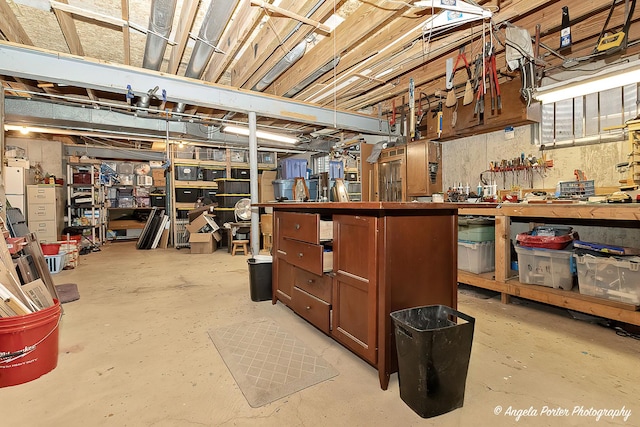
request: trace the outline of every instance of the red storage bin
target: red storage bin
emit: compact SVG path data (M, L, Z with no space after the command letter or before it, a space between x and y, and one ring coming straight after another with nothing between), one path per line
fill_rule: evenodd
M91 177L90 173L73 173L73 183L76 184L91 184Z
M60 247L60 243L41 243L41 246L43 254L51 256L52 255L58 255Z
M529 247L549 249L561 250L568 246L573 240L579 239L578 233L569 227L554 227L540 226L534 228L531 232L517 234L516 239L520 246Z

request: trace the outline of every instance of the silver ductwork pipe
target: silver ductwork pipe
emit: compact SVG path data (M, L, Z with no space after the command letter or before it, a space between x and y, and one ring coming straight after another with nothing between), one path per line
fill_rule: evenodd
M137 107L146 108L150 106L151 99L156 96L156 92L160 89L159 88L158 86L153 87L155 88L149 90L146 94L141 96L137 104L136 103Z
M203 23L198 34L198 38L192 51L190 59L185 72L185 77L200 79L212 56L228 21L240 0L212 0L204 18ZM178 103L174 109L174 111L181 113L185 111L186 105L182 103Z
M306 50L307 40L305 39L297 45L283 57L280 61L275 64L273 68L264 75L261 80L256 83L252 89L256 91L262 91L303 56Z
M171 32L173 20L175 14L176 0L152 0L151 10L145 48L143 62L143 68L150 69L157 71L160 69L166 48L167 42Z
M326 73L337 67L340 61L340 56L337 56L311 74L311 75L285 93L283 96L290 98L294 96L303 90L316 80Z

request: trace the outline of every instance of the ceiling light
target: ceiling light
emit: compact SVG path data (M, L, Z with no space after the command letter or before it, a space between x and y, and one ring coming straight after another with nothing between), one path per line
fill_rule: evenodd
M24 135L30 134L29 133L30 131L29 130L26 126L22 126L24 127L20 128L20 133Z
M376 79L380 79L379 78L384 76L393 72L395 70L392 68L390 68L376 75L375 76Z
M184 143L181 139L181 141L179 141L178 146L180 149L184 148Z
M604 71L587 76L581 76L538 88L534 93L534 98L544 104L552 103L610 89L640 82L640 60L630 64L626 64L608 68Z
M258 130L255 135L259 138L274 141L294 144L299 142L297 138L290 137L283 135L267 132L262 131ZM234 126L226 126L223 128L223 132L236 134L241 135L249 136L250 132L249 128Z

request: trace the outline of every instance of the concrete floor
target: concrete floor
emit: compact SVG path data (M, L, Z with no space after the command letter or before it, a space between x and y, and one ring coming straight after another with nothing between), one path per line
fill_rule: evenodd
M278 303L250 301L246 258L220 250L211 255L190 255L188 249L139 251L131 241L106 244L102 251L83 256L78 267L53 276L56 283L78 283L81 299L64 305L58 367L37 380L0 390L2 426L35 426L275 426L480 426L527 425L531 426L640 425L640 341L615 335L611 329L570 318L566 311L518 300L509 306L501 304L498 297L486 298L467 291L460 293L459 309L476 318L476 328L463 408L433 419L421 419L400 399L396 374L392 375L388 391L379 389L377 371ZM338 376L255 410L248 405L207 334L209 328L265 316L281 324L340 371ZM631 410L628 418L592 414L572 415L575 407L599 410ZM570 411L566 417L542 414L545 407ZM516 420L517 409L530 412Z

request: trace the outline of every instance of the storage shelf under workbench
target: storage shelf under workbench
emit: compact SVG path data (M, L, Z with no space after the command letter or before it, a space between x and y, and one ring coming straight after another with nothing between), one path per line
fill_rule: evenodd
M640 208L636 205L588 204L552 205L505 204L498 208L464 207L459 208L459 215L470 215L493 216L495 220L495 271L491 273L476 274L458 270L458 282L502 293L502 301L507 303L510 296L514 296L636 325L640 325L640 313L637 306L585 295L576 292L550 288L538 285L520 283L513 275L510 268L510 227L512 218L526 218L532 221L548 219L565 219L571 224L594 221L615 221L602 226L616 226L623 222L640 229Z

